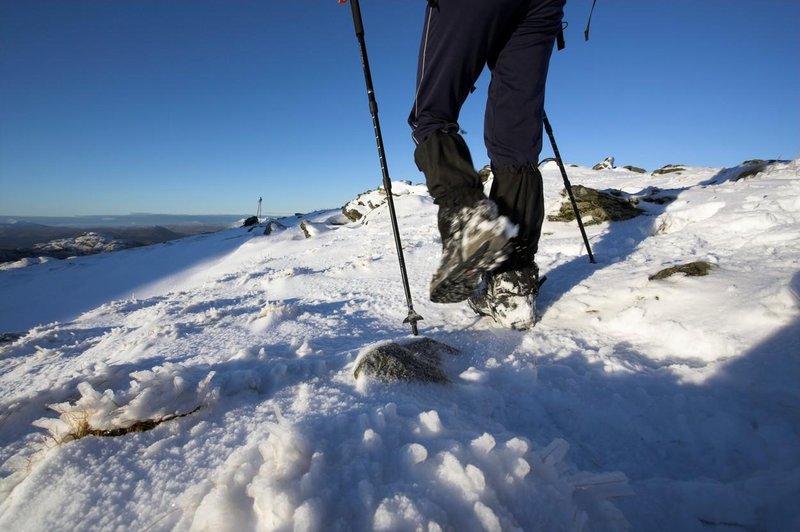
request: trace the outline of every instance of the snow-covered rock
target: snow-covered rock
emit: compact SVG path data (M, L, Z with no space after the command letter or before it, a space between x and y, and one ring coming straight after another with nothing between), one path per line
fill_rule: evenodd
M610 157L605 158L602 162L597 164L592 167L593 170L602 170L613 169L615 168L614 163L615 165L615 158L610 156Z
M100 253L105 253L138 246L135 243L124 240L120 240L105 234L94 232L85 232L75 237L55 240L33 246L33 250L40 253L61 258L72 256L90 255Z
M382 186L377 189L368 191L361 194L343 206L341 210L343 215L351 221L360 221L363 223L365 218L369 213L382 206L387 202L386 190ZM392 181L392 193L395 198L410 195L427 195L427 188L423 185L413 185L407 181Z

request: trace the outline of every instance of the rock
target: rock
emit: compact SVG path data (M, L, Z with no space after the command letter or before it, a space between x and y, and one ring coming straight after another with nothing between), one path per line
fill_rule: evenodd
M359 378L362 374L385 382L406 381L429 383L447 383L451 381L442 368L442 357L447 356L453 356L458 354L458 350L440 342L424 337L416 337L396 342L388 342L379 344L372 348L368 348L359 356L354 373L355 378Z
M385 204L387 200L387 194L385 188L381 187L380 188L362 193L342 207L341 212L347 219L353 222L358 221L364 222L363 218L367 217L367 214ZM413 186L410 181L392 181L392 193L393 197L398 197L410 194Z
M652 172L653 175L661 175L671 173L679 173L687 170L686 168L679 165L668 164Z
M312 232L310 229L310 224L307 220L303 220L300 225L300 229L301 229L306 239L311 238L312 234Z
M380 206L386 202L386 192L381 188L374 190L370 190L359 195L342 207L342 214L349 220L354 222L361 220L366 216L366 214Z
M346 205L342 210L343 215L349 220L353 222L360 220L363 216L359 210L353 209L346 209Z
M773 160L763 160L756 159L745 161L737 167L728 170L729 174L726 180L737 181L753 177L762 172L774 164L779 163L785 163L789 161Z
M602 162L597 164L592 167L593 170L600 170L611 169L615 168L614 165L615 160L614 157L608 157Z
M337 214L339 215L334 215L328 218L325 222L326 224L331 225L338 226L345 225L351 221L348 217L343 214Z
M662 280L678 273L681 273L687 276L706 276L712 268L712 264L702 261L697 261L664 269L653 275L648 278L650 280Z
M243 223L242 227L249 227L255 225L259 223L259 219L255 216L251 216L251 217L246 218Z
M0 333L0 345L8 343L12 343L26 335L23 333L16 333L12 332L10 333Z
M627 166L623 166L623 168L632 172L643 174L648 172L646 170L635 166L625 165Z
M638 199L645 202L661 205L667 204L677 199L677 196L672 195L667 191L665 191L657 187L649 187L637 195Z
M770 159L770 160L753 159L744 161L740 165L722 170L710 180L709 184L718 184L729 181L735 182L753 177L765 171L775 164L785 164L790 161Z
M485 165L482 169L478 171L478 174L480 178L482 184L485 184L492 175L491 165Z
M287 228L280 223L276 221L272 220L265 225L264 234L266 236L270 235L275 230L282 230Z
M300 225L300 229L301 229L306 239L311 238L324 232L330 231L332 228L328 226L324 223L312 222L308 220L303 220Z
M638 202L621 191L615 190L600 191L579 185L572 186L574 196L583 221L585 225L591 225L609 221L621 221L633 218L645 212L634 205ZM575 220L575 215L571 202L567 199L561 206L558 215L548 215L548 221L567 222ZM566 190L561 194L566 197Z

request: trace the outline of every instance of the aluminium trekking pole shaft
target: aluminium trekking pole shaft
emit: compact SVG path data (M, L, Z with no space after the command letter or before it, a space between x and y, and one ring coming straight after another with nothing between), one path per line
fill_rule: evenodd
M544 126L552 146L555 159L559 167L567 193L573 208L583 240L586 249L591 263L596 264L589 242L571 186L561 157L557 146L551 125L547 117L546 112L543 111Z
M355 30L359 44L369 104L370 113L372 118L383 179L383 183L387 196L387 200L405 295L408 308L408 315L403 323L410 323L413 335L418 335L417 321L424 319L413 309L411 294L396 214L392 194L391 185L378 115L378 108L373 86L371 73L368 60L362 17L358 0L350 0Z

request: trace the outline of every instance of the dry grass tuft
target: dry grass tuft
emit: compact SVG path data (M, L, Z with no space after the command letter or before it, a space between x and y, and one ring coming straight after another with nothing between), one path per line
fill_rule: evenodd
M93 428L88 421L88 414L83 413L76 416L74 412L70 412L70 424L74 429L56 441L61 444L80 439L88 436L107 437L115 437L133 433L149 431L161 424L172 420L188 416L197 412L203 406L198 406L190 412L169 415L162 418L137 421L130 425L111 429L101 429Z

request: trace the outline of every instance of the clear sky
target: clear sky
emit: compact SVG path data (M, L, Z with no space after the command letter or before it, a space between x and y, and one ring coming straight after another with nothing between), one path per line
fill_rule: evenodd
M0 0L0 215L55 215L152 213L255 213L259 196L264 196L264 212L285 213L335 207L382 182L349 5L325 0ZM592 0L568 0L567 50L554 53L546 103L562 154L567 161L589 166L612 154L619 164L653 169L669 163L729 167L749 158L792 158L800 156L800 3L796 0L598 0L589 43L581 37ZM361 0L367 41L392 179L420 181L406 120L413 98L417 52L425 7L425 0ZM488 76L483 75L460 118L477 167L488 162L482 143L482 117Z

